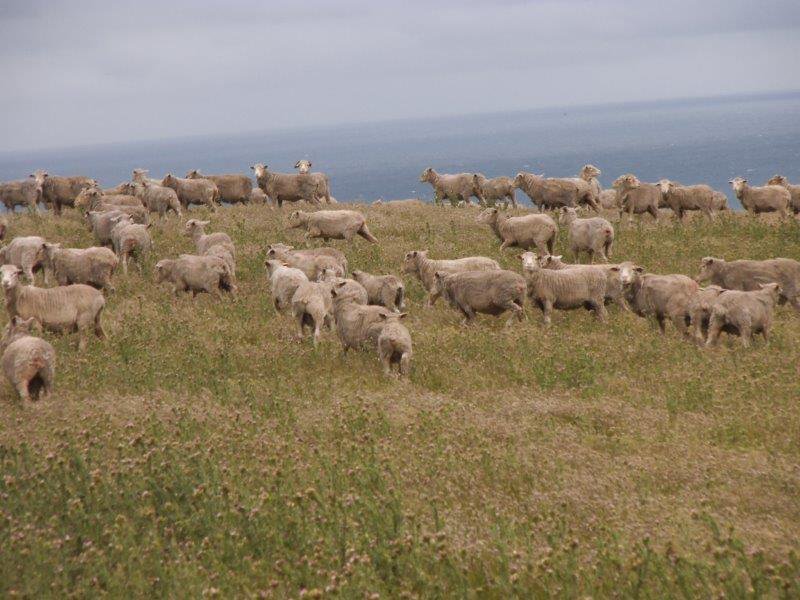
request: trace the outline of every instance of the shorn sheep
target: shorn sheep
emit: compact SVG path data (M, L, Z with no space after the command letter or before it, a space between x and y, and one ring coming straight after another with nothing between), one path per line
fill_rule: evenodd
M216 185L211 181L207 179L189 179L176 177L169 172L160 183L162 186L171 188L175 191L181 204L186 207L193 204L198 205L205 205L213 211L215 211L220 197L220 192Z
M660 188L664 201L675 214L679 221L683 220L686 213L690 211L700 211L711 220L716 212L715 205L714 191L710 186L703 184L684 186L667 179L662 179L657 184Z
M231 203L245 203L250 201L252 187L252 181L247 175L235 174L207 175L201 173L198 169L190 170L186 175L184 179L204 179L213 182L216 186L219 192L219 201Z
M367 290L369 304L378 305L383 306L395 312L399 312L404 309L404 304L405 288L401 280L394 275L373 275L356 269L352 274L354 279L362 285Z
M603 262L607 262L612 250L614 239L614 229L609 221L601 217L579 218L575 208L563 207L560 214L560 221L568 227L568 239L570 248L573 255L578 262L581 253L587 253L591 263L597 255Z
M260 163L250 166L256 176L258 186L265 194L272 204L281 209L284 202L294 202L305 201L312 204L319 204L317 187L318 181L309 174L281 173L270 171L267 165ZM326 200L331 202L328 190Z
M343 252L337 249L326 247L306 249L296 249L292 246L280 243L275 243L267 247L267 259L279 260L290 266L302 270L310 280L317 280L325 268L329 268L334 270L338 276L345 276L347 272L347 260Z
M332 329L333 313L333 303L331 291L334 282L303 282L297 288L291 300L291 307L296 323L298 340L303 340L305 328L309 326L313 331L312 338L313 346L317 346L321 337L321 330L323 326Z
M132 258L141 272L142 264L148 255L152 247L152 242L148 230L148 225L134 223L128 215L122 215L111 219L114 225L111 231L111 237L115 253L122 263L124 275L128 275L128 261Z
M21 401L46 399L52 391L56 364L56 353L51 344L41 338L31 335L32 328L38 324L35 318L24 319L15 315L7 325L0 340L0 349L3 372L18 394Z

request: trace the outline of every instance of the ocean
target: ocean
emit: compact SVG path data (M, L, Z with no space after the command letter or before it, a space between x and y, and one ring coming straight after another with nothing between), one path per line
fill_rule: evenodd
M585 162L594 164L602 170L601 182L605 188L620 174L631 172L646 182L666 178L688 184L705 182L728 195L730 207L739 208L727 181L740 175L759 185L776 172L800 181L800 92L767 95L621 104L411 120L211 136L12 153L0 151L0 180L23 178L39 167L53 174L82 174L94 177L106 187L128 179L134 167L148 168L154 177L169 172L181 175L196 167L207 173L238 172L251 173L249 166L259 161L278 171L293 172L293 164L302 157L312 159L315 169L329 174L333 195L341 202L418 197L431 200L432 189L418 180L423 169L432 165L439 173L481 172L490 177L526 170L553 176L574 176Z

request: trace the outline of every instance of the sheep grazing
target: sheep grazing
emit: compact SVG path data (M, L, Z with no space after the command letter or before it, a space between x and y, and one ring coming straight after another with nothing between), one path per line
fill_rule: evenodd
M618 272L625 291L625 299L633 312L642 317L655 316L662 335L666 330L665 325L667 317L684 336L689 336L686 320L687 308L692 298L699 291L699 285L687 276L676 274L667 275L645 274L644 268L629 262L625 262L615 268Z
M29 282L34 283L34 273L44 269L45 284L49 283L48 272L44 268L44 264L46 260L45 249L45 239L38 236L25 236L23 237L16 237L8 244L0 248L0 264L7 264L14 265L20 268Z
M509 310L513 313L505 325L510 325L515 317L522 322L524 314L523 309L526 287L525 279L515 272L503 270L492 270L488 271L473 271L457 273L448 273L437 270L434 275L435 293L442 296L452 307L460 311L464 317L463 324L469 324L474 320L477 313L499 315Z
M666 179L662 179L657 184L660 188L664 202L675 214L679 221L683 219L685 214L690 211L702 211L709 219L713 219L715 212L714 190L709 186L704 184L684 186Z
M385 316L394 314L383 307L370 305L356 304L349 293L342 293L345 282L335 282L331 290L333 298L333 310L337 333L345 354L351 348L358 349L367 344L376 345Z
M775 175L766 182L766 185L776 185L781 186L788 190L790 194L790 203L789 207L796 216L800 211L800 185L794 184L790 184L788 179L784 176L780 175Z
M306 230L305 238L321 238L325 241L332 239L343 239L350 242L356 234L370 242L377 244L378 240L369 232L364 215L356 211L346 210L322 210L316 212L294 211L289 215L288 224L289 228L302 228Z
M291 300L292 313L296 321L298 339L303 340L305 328L309 327L313 329L313 344L315 348L318 344L321 334L321 329L324 325L330 330L332 329L333 311L333 304L331 290L334 284L330 282L303 282L297 288Z
M606 282L604 296L604 303L607 305L611 303L617 304L624 310L629 310L624 298L622 284L619 277L619 269L614 270L614 267L619 267L619 265L608 264L594 265L570 264L562 262L561 256L548 255L537 257L535 253L531 252L526 252L519 256L523 263L523 271L527 265L538 264L542 269L559 270L578 270L583 269L600 271L606 276Z
M203 179L213 182L216 186L219 192L219 201L231 203L244 203L249 202L253 188L252 181L248 176L239 174L206 175L195 169L186 174L185 179Z
M556 223L551 217L545 214L533 214L516 217L509 217L493 206L482 211L475 220L479 223L488 224L492 230L501 242L500 251L510 247L519 247L526 250L534 246L542 254L553 253L558 230Z
M235 295L236 287L228 265L222 258L210 256L182 255L176 259L162 259L155 266L155 283L159 284L165 281L171 282L173 289L173 293L176 297L180 292L191 292L194 298L201 291L220 298L222 290Z
M480 201L480 197L475 194L473 174L469 173L453 174L439 174L433 168L428 167L421 174L419 181L423 183L428 183L434 188L434 202L441 205L445 200L449 200L454 207L460 200L467 204L472 204L471 197L476 196Z
M483 174L478 173L473 176L473 193L484 206L494 206L498 203L507 199L514 208L518 207L514 193L515 187L513 178L503 176L490 179L486 178Z
M750 215L755 216L762 213L777 212L781 218L786 217L788 208L791 204L791 195L788 189L780 185L770 185L759 187L751 187L746 179L739 177L729 181L736 196Z
M580 253L584 252L588 254L590 262L593 262L595 256L599 256L603 262L607 262L612 250L614 238L614 229L610 222L601 217L579 218L575 208L565 207L561 209L560 222L568 226L568 238L571 251L576 260L579 260Z
M80 335L79 349L83 350L86 345L85 330L93 328L96 336L101 339L105 337L101 322L101 315L106 302L102 293L91 286L79 284L49 288L42 288L21 285L19 278L22 270L13 265L2 265L0 269L0 279L4 291L6 308L9 318L19 317L26 320L34 317L44 328L56 332L69 332L78 331Z
M127 183L124 189L128 193L133 195L152 213L156 213L163 218L168 211L172 211L181 219L182 213L181 205L176 192L171 188L151 183L148 179L142 182Z
M45 255L44 268L52 274L57 285L63 286L73 284L85 284L111 292L115 291L111 280L112 276L118 264L118 258L110 249L103 247L92 247L84 249L72 248L62 248L60 243L53 244L45 242L44 247Z
M159 184L172 189L175 191L180 202L186 209L190 204L199 205L204 205L208 207L213 211L216 211L217 203L220 198L220 192L215 183L207 179L188 179L176 177L169 172Z
M686 308L685 321L690 328L694 338L699 344L703 344L706 339L711 316L711 306L720 294L725 291L721 286L711 285L706 287L701 287L694 296L692 296Z
M56 362L56 353L51 344L41 338L31 335L32 328L38 324L35 318L25 320L15 315L6 327L0 340L0 349L3 371L9 382L13 385L19 396L21 401L46 399L52 391Z
M766 344L769 340L769 331L771 327L774 309L776 303L782 295L782 290L778 283L761 284L759 291L749 291L727 290L721 293L711 306L711 316L708 329L707 347L717 344L721 331L740 337L743 346L747 348L755 335L761 333Z
M369 298L368 293L364 286L356 280L337 276L336 271L332 269L324 269L319 278L319 281L333 284L336 286L339 299L346 299L356 304L365 305L369 304Z
M265 194L272 204L282 208L283 202L295 202L304 201L314 204L319 204L318 196L317 179L308 174L294 174L280 173L269 171L268 166L264 164L258 163L250 167L255 173L258 186ZM325 196L328 202L332 201L328 191Z
M363 271L355 270L352 277L363 286L367 290L369 304L383 306L395 312L399 312L404 309L404 301L405 289L401 280L394 275L372 275Z
M60 215L64 206L72 207L79 193L84 189L95 186L96 182L92 178L81 176L74 176L66 177L50 175L43 171L36 172L43 179L42 188L42 199L46 205L50 205L56 215Z
M542 268L536 260L530 260L530 253L524 253L521 257L523 264L523 271L527 285L527 296L542 311L544 326L550 326L553 309L566 310L585 308L594 312L596 318L602 322L607 321L607 312L605 308L607 273L598 269L569 269L555 270Z
M658 185L641 182L635 175L626 174L617 178L612 185L618 193L618 204L620 221L624 212L628 212L629 223L632 223L634 214L641 214L648 213L652 215L655 221L658 221L658 210L663 200L661 189Z
M727 261L723 259L709 256L702 259L699 273L695 279L698 282L710 281L710 283L730 290L751 291L759 291L761 283L779 283L782 290L782 297L790 303L795 309L800 310L800 262L792 259L780 258L761 260L741 260Z
M326 174L318 172L314 173L309 172L312 165L310 161L303 159L295 164L302 185L309 186L316 201L325 200L328 204L337 203L330 195L330 188L328 176Z
M132 256L141 272L143 263L152 248L152 241L147 230L149 226L136 223L126 214L110 218L114 225L111 230L111 238L113 247L117 257L121 260L124 274L128 275L128 261Z
M440 295L435 290L435 273L439 271L450 274L462 272L477 271L500 270L500 266L498 262L487 257L475 256L449 260L428 259L428 250L415 250L406 253L401 267L402 273L415 275L420 281L423 287L428 293L427 306L433 306Z
M396 364L400 375L406 378L410 373L411 361L413 353L411 336L406 327L399 321L407 316L407 313L399 313L391 315L381 314L381 318L385 323L376 325L380 327L380 331L377 341L378 356L382 363L385 375L391 375L391 365Z
M583 179L579 185L576 180L552 178L546 178L542 175L524 172L519 172L514 179L514 185L528 195L532 202L540 211L558 209L565 206L574 207L581 205L588 205L596 211L599 209L590 186Z
M269 278L274 307L278 313L282 313L291 306L291 301L296 290L303 282L308 282L308 278L301 270L284 265L281 261L268 259L265 264Z
M8 212L13 212L17 206L23 206L33 211L43 199L43 185L47 174L42 171L38 171L30 175L27 179L0 183L0 200Z
M324 247L319 248L295 250L292 246L276 243L269 246L267 250L267 258L280 260L289 266L302 270L310 280L317 280L326 268L333 269L337 275L343 277L347 272L347 260L344 254L337 249Z

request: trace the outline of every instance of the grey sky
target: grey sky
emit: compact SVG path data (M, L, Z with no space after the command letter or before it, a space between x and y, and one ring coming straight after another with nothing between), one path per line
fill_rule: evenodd
M800 3L795 0L746 0L466 1L307 0L290 2L235 0L224 2L142 0L137 2L5 0L0 4L0 74L4 83L0 96L1 150L10 150L340 123L580 104L797 89L800 51Z

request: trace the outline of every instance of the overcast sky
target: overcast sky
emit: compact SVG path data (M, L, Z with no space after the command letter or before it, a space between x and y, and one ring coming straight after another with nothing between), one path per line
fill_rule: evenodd
M0 0L0 49L2 151L215 133L255 132L279 128L522 109L539 107L800 89L800 0L613 0L595 1L313 0L274 2L260 0L196 1L84 1Z

